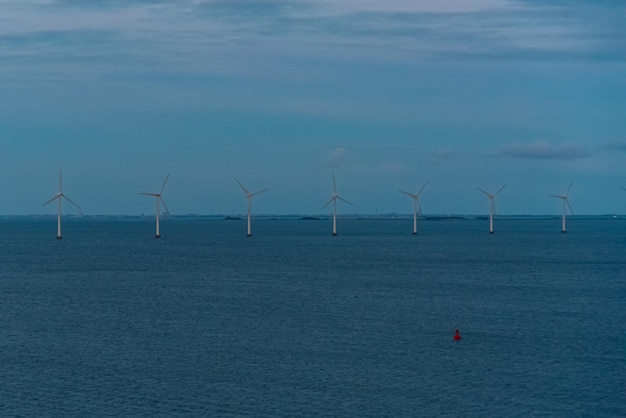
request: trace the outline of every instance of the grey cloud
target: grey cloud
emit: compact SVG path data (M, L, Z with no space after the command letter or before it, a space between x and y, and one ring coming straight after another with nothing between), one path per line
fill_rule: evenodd
M573 60L580 58L626 60L626 47L622 41L626 35L626 26L615 8L616 2L586 2L578 0L574 3L555 0L544 2L525 0L475 0L468 2L451 2L449 6L432 8L428 2L413 2L398 0L383 3L365 0L355 0L337 3L318 0L305 2L289 0L206 0L202 1L182 0L140 0L96 2L85 0L60 0L52 3L62 7L91 7L101 9L107 7L163 6L172 13L183 13L194 19L200 18L229 25L236 35L256 43L279 41L303 47L323 48L327 53L335 51L370 54L374 50L390 54L419 54L431 57L470 57L488 59ZM175 33L176 27L167 26Z
M626 152L626 141L622 141L624 142L616 142L610 143L605 146L606 149L610 150L621 151Z
M73 7L80 8L103 9L126 7L137 5L152 5L175 4L180 4L191 3L191 1L187 1L157 0L111 0L103 1L81 0L57 0L50 3L49 6L56 7Z
M626 62L626 31L622 16L612 8L602 6L578 8L565 3L544 7L537 3L490 0L473 0L471 8L447 6L426 12L421 2L392 0L383 6L372 0L354 0L339 4L324 0L305 1L283 0L122 0L99 1L86 0L57 0L4 6L0 29L0 52L8 64L0 72L0 80L14 74L29 74L43 62L61 77L77 72L86 77L91 73L115 75L121 71L142 73L156 68L180 73L248 71L248 67L239 64L243 56L262 57L269 55L276 60L267 63L267 74L276 74L274 63L286 56L384 60L388 58L434 59L550 61L559 60L610 60Z
M581 144L569 143L555 145L547 141L537 141L530 143L515 143L508 146L501 150L500 154L506 156L515 158L536 159L571 160L591 157L594 154Z
M0 34L0 44L6 47L11 46L21 48L40 45L49 47L53 46L66 47L70 47L78 45L92 45L95 43L104 43L112 41L116 38L116 33L111 31L92 29L72 29L68 30L47 30L8 34Z

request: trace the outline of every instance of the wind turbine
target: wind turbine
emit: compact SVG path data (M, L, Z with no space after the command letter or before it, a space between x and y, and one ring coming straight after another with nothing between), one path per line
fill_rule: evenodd
M59 191L56 196L44 203L43 206L48 204L55 200L58 200L58 205L57 228L57 239L62 239L61 228L61 221L62 201L63 197L65 199L77 208L78 208L80 213L82 213L80 207L69 198L63 193L62 178L62 169L60 169L60 187Z
M419 197L429 182L427 180L417 194L413 194L405 191L401 191L399 192L409 196L413 199L414 203L413 235L417 235L417 218L418 212L421 217L422 211L421 205L419 201Z
M322 208L323 209L329 205L331 203L333 203L333 229L332 233L334 237L335 236L337 235L336 228L336 203L337 199L339 199L353 206L353 204L347 200L343 198L337 194L335 177L333 172L333 193L330 199Z
M245 193L248 200L247 224L247 236L251 238L251 205L252 197L253 197L266 191L270 188L266 188L261 190L254 193L250 193L235 177L235 180Z
M160 239L160 226L159 222L160 218L160 203L162 203L164 207L167 214L169 215L169 211L162 197L163 190L169 178L169 173L165 179L163 183L159 193L138 193L142 195L152 196L156 198L156 233L155 237Z
M572 181L567 189L565 195L550 195L551 197L560 198L562 201L563 208L562 221L562 233L566 233L566 213L569 208L570 213L573 214L573 211L571 205L569 204L568 197L569 192L572 186L574 181Z
M495 198L506 186L507 185L503 185L495 194L491 194L482 189L477 187L478 190L485 194L488 198L490 202L490 220L489 233L493 235L493 217L496 212L495 202Z

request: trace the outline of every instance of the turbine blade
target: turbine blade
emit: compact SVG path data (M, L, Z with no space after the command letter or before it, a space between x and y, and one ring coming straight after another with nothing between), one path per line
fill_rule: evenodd
M489 197L492 197L492 195L484 190L478 187L476 187L477 189Z
M345 199L339 196L337 196L337 198L345 202L346 203L351 204L349 205L354 206L353 203L352 203Z
M573 180L572 180L567 189L565 196L568 196L571 188L574 182Z
M571 214L573 215L574 213L572 208L568 200L568 199L563 200L566 202L567 206L568 207Z
M326 207L336 199L336 197L334 196L320 209L324 209Z
M44 206L50 203L59 198L60 198L60 194L56 196L45 202L42 206Z
M565 198L564 196L556 195L548 195L551 197L559 198L563 199Z
M415 200L417 204L418 208L418 215L422 216L422 209L421 204L419 200L419 198L416 198Z
M171 216L168 208L164 200L161 196L159 196L157 197L161 200L161 204L162 203L165 210L168 216Z
M64 198L70 203L80 210L81 210L80 206L78 205L74 202L68 197L62 194L59 196Z
M399 191L399 192L409 196L415 199L419 196L403 191Z
M139 193L137 194L149 196L157 197L161 196L159 194L151 193Z
M498 195L506 186L506 184L502 186L494 195L494 197Z
M235 180L237 183L247 195L250 195L250 193L235 177Z
M161 189L159 195L162 194L162 193L169 178L169 172L164 181Z
M60 192L58 193L62 194L63 193L62 182L62 168L60 168L60 190L59 188Z
M490 199L491 203L491 207L493 214L496 214L496 208L495 201L492 197L492 199Z
M333 180L333 187L334 195L337 195L336 184L335 176L333 172L332 176Z
M265 189L258 191L252 194L250 194L250 197L252 197L260 194L269 190L269 188L265 188Z
M421 195L421 194L428 184L428 181L426 181L417 194L418 196Z

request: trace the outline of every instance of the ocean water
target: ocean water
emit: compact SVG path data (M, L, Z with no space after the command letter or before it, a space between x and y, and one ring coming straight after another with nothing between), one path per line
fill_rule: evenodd
M626 405L626 220L572 220L568 224L568 234L560 234L560 220L497 220L495 235L487 234L487 220L422 221L418 237L411 234L412 221L339 220L338 236L332 238L330 221L253 221L253 238L245 237L245 221L163 220L161 240L154 239L154 221L64 221L64 240L57 240L54 220L0 220L0 416L175 416L272 417L555 416L625 417ZM457 326L463 339L452 340Z

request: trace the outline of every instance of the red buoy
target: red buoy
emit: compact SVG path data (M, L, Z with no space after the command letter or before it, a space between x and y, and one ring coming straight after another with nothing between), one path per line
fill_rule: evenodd
M461 336L459 334L458 327L456 330L456 333L454 337L452 338L456 341L457 341L461 339Z

